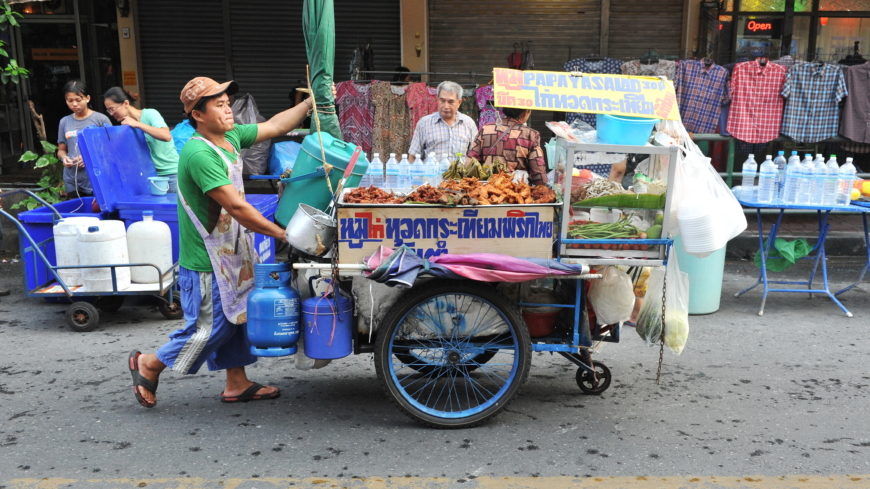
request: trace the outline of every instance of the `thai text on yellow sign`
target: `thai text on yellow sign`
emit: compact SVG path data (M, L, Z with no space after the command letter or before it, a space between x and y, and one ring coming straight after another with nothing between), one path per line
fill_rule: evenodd
M498 68L494 68L494 106L524 109L595 113L676 120L680 120L673 82L659 78L603 74L591 74L583 73L578 76L565 72L525 71Z

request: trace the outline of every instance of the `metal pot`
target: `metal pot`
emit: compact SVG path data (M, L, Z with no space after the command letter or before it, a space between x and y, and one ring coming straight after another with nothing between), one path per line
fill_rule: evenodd
M310 255L317 256L323 255L329 250L335 239L337 229L335 221L331 216L307 204L301 203L290 220L285 230L285 236L289 244L295 248Z

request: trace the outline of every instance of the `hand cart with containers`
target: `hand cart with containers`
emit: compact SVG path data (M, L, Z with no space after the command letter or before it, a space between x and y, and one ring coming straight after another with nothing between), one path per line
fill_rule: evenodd
M302 205L286 223L291 251L290 262L265 268L257 287L290 287L286 276L292 269L311 280L311 297L302 303L301 328L277 316L275 329L295 338L301 329L303 346L298 353L317 359L341 358L351 353L350 347L331 352L329 346L341 333L352 336L352 353L373 353L376 371L386 393L404 414L425 425L438 428L472 427L494 417L510 403L528 377L533 352L557 352L578 367L575 381L585 394L601 394L611 385L611 370L591 357L607 342L619 342L622 323L602 325L587 318L587 280L601 278L591 268L607 265L634 267L665 266L672 241L668 236L671 186L650 205L621 209L653 221L658 210L662 238L588 239L575 235L571 214L585 212L572 204L572 170L575 152L641 153L650 155L649 171L659 177L662 185L672 181L680 148L649 145L633 146L603 143L564 143L569 157L555 173L562 200L549 204L455 205L347 202L352 188L335 191L336 213ZM306 168L327 166L327 173L353 175L352 144L338 152L300 155ZM299 199L304 185L287 180L282 199ZM537 302L523 291L543 288L560 300ZM255 350L262 337L259 323L249 315L249 334ZM308 312L319 304L334 312L330 322ZM582 204L589 211L611 211L615 205ZM340 311L335 296L352 305L352 313ZM265 309L258 299L249 300L249 311ZM310 251L314 242L321 246L318 259ZM290 350L276 347L274 356L288 355ZM359 176L351 176L346 186L355 188ZM324 133L325 147L336 146ZM275 297L265 297L270 308ZM261 348L258 355L272 356ZM312 282L322 281L319 291Z

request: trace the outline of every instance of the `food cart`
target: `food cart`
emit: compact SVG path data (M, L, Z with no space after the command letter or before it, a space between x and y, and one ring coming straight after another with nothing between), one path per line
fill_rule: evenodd
M343 295L355 299L353 353L373 353L376 371L388 396L403 413L425 425L438 428L474 427L498 414L515 398L529 373L532 352L557 352L578 367L575 380L583 393L600 395L611 383L611 371L602 363L591 359L606 342L620 342L621 324L599 325L586 320L585 281L601 277L590 269L597 265L663 266L666 262L671 239L569 239L572 214L570 164L568 172L557 170L557 181L562 181L561 198L551 203L484 205L451 205L351 203L346 198L355 189L345 189L337 200L337 238L329 259L299 261L292 266L298 270L319 270L321 275L330 278ZM419 264L403 293L377 299L371 292L372 282L360 276L385 263L373 264L371 256L384 255L384 248L404 250L405 255L394 260L411 258ZM673 182L678 147L610 145L599 143L567 143L570 163L577 151L651 154L651 169ZM506 288L493 271L504 272L510 282L548 281L555 295L563 299L557 303L536 303L522 300L515 289ZM530 335L531 318L520 309L539 307L559 308L559 320L551 330ZM510 275L510 263L531 259L543 269L538 274ZM663 236L667 236L670 206L665 194ZM391 303L380 317L372 312L376 304ZM490 253L483 263L475 261L481 252ZM443 278L451 272L459 269L465 275ZM386 267L402 268L395 260ZM622 244L646 249L622 249ZM491 257L501 257L502 263L494 263Z

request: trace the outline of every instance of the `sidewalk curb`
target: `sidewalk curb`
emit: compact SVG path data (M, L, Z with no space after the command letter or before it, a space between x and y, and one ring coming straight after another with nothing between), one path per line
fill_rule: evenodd
M837 233L833 232L828 235L825 244L825 249L827 257L866 257L865 243L863 234L855 233ZM730 259L752 259L759 248L759 241L757 235L742 234L728 242L726 249L726 257ZM778 237L789 240L802 238L808 240L812 246L818 236L787 235Z

